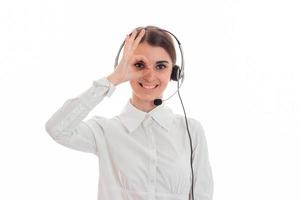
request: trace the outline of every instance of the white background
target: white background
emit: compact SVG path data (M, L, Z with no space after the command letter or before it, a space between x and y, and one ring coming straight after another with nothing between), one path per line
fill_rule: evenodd
M75 97L91 86L93 80L103 77L112 72L115 55L125 36L136 26L155 25L173 32L181 41L185 55L186 79L180 91L188 116L198 119L204 127L208 143L210 160L212 165L215 185L214 200L283 200L299 200L300 172L300 94L299 90L300 80L299 60L300 50L300 8L296 0L251 0L169 1L153 0L149 1L131 0L124 1L68 0L6 0L0 2L0 135L0 200L15 200L19 199L44 200L97 200L98 160L94 155L69 149L54 142L46 132L44 125L51 116L67 99ZM110 117L119 114L131 94L129 84L120 84L111 98L106 98L89 114ZM184 114L177 95L165 103L176 112Z

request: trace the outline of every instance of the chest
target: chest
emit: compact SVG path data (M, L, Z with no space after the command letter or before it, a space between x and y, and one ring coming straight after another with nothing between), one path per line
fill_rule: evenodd
M174 127L167 131L161 127L153 125L144 127L142 125L130 134L126 133L112 132L105 140L105 160L107 170L114 169L109 173L113 173L119 181L121 185L128 187L133 184L135 188L151 183L161 184L162 187L167 187L169 188L184 184L188 185L190 174L190 150L188 136L184 128Z

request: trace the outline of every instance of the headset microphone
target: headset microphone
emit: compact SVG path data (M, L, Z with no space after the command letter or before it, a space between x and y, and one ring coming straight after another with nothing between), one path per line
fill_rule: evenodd
M162 104L162 99L155 99L154 101L154 105L158 106Z

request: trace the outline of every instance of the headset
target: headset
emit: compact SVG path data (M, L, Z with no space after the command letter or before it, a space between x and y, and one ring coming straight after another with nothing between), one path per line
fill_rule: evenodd
M172 68L171 76L170 79L174 81L177 81L177 90L168 98L164 100L160 99L155 99L154 101L154 105L158 106L162 104L162 101L165 101L169 99L174 96L177 92L181 102L184 113L185 118L186 126L188 132L190 144L190 150L191 154L190 157L190 161L192 177L192 183L190 196L192 197L192 200L194 200L194 190L193 192L194 185L193 187L194 181L194 175L192 163L192 140L190 134L188 123L185 110L179 91L179 89L183 83L185 75L184 72L184 61L183 50L180 42L178 38L171 32L167 30L155 27L154 28L154 29L167 33L176 40L177 43L180 51L181 59L181 67L175 64ZM114 68L116 68L118 64L120 54L124 46L125 42L124 40L119 49L115 59ZM143 29L147 30L147 27L144 27ZM136 29L142 28L143 27L140 27Z

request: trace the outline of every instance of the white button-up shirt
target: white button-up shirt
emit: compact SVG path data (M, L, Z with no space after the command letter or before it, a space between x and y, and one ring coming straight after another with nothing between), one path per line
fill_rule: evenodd
M87 120L84 120L90 111L106 96L111 96L116 87L104 77L93 82L92 86L77 97L66 101L60 109L53 114L46 124L46 130L55 141L70 148L95 154L99 160L99 171L98 200L188 200L191 189L190 143L184 116L174 114L164 103L147 113L140 110L133 106L129 100L121 113L117 116L110 118L95 116ZM213 181L211 168L208 157L207 144L203 128L199 122L192 118L188 118L189 128L192 140L194 180L194 200L211 200L213 195Z

